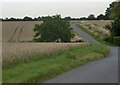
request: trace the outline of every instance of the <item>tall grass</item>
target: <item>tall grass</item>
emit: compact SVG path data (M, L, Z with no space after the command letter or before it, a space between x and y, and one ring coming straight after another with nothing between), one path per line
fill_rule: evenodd
M89 43L86 42L82 43L3 43L3 47L1 48L3 48L2 53L3 59L2 57L3 63L3 68L13 67L14 66L19 63L26 63L33 60L37 60L36 61L40 59L46 58L46 57L54 54L54 55L65 51L68 50L78 47L88 46L91 44Z
M99 42L109 46L117 46L109 42L104 41L104 39L102 39L99 37L95 35L91 32L87 30L87 29L82 26L78 24L75 25L80 28L82 30L87 33L91 36L96 40Z
M62 52L58 54L52 55L42 59L38 59L37 61L34 61L34 59L26 63L20 63L13 67L9 68L3 69L3 83L38 83L43 82L51 78L53 78L58 75L62 73L70 70L77 67L92 61L100 59L105 57L110 53L109 49L105 46L97 45L91 45L93 46L80 47L73 49L72 49L68 51ZM32 56L35 57L37 56Z

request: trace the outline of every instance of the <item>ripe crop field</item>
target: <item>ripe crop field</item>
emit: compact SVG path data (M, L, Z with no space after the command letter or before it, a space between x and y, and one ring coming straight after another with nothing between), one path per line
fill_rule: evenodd
M12 42L16 41L14 42L25 41L32 41L33 39L34 33L33 28L34 30L34 25L36 24L40 24L43 22L39 21L4 21L6 22L2 22L2 40L3 42L14 41ZM79 24L85 27L89 29L88 30L92 31L92 32L94 31L96 35L98 35L99 37L98 32L101 33L103 33L103 35L109 35L109 31L104 29L104 27L106 24L110 24L111 21L109 20L89 20L84 21L70 21L72 22L81 23ZM77 36L73 39L74 41L76 37L77 39L75 40L79 39L81 39L79 38L81 37L77 38ZM88 28L92 28L91 30Z
M18 22L12 21L7 21L9 22L6 21L4 22L2 22L2 41L5 42L12 41L13 42L28 41L32 41L34 37L34 31L33 31L35 24L40 24L43 22L41 21L16 21ZM81 40L83 39L78 36L74 36L76 37L72 39L72 41Z
M32 41L34 37L33 38L34 34L34 31L33 31L35 24L40 24L43 22L41 21L4 21L6 22L2 22L2 43L3 41L2 48L2 52L3 62L9 62L7 61L12 62L14 59L14 61L18 60L27 61L28 57L39 54L40 56L46 54L44 55L49 55L55 53L56 53L67 50L77 47L84 46L86 46L90 44L86 42L87 43L39 43L31 42L33 43L26 42L28 43L19 42L22 41ZM77 40L78 38L79 40L83 38L80 38L80 37L76 35L72 40L73 41ZM10 41L12 42L9 42Z
M18 43L20 42L16 43L7 43L5 42L12 41L31 41L33 38L34 34L33 29L35 24L40 24L43 22L39 21L16 21L18 22L12 21L5 21L7 22L2 22L2 36L3 46L2 44L3 48L2 47L3 51L3 61L8 60L10 61L16 59L20 58L21 59L26 59L25 55L26 56L30 56L32 54L49 54L57 52L59 52L59 50L63 50L61 51L72 49L70 48L74 48L76 47L89 45L90 44L86 42L82 43ZM106 21L100 22L102 21L78 21L77 22L85 24L90 23L90 25L93 24L98 24L96 25L102 24L99 26L105 26L105 23L110 23L110 21ZM74 35L77 35L73 38L73 42L74 41L78 39L80 39L80 38L77 34ZM72 22L76 22L77 21L72 21Z
M70 21L73 22L78 23L79 22L92 24L102 27L103 27L107 24L109 24L113 21L111 20L82 20L78 21Z
M96 36L102 38L100 39L104 39L106 37L110 36L110 34L109 30L105 29L105 25L110 24L111 24L112 21L108 20L88 20L90 21L87 20L85 21L80 21L76 22L79 23L77 24L83 27L87 30L94 34Z
M7 21L9 22L5 21L7 22L2 22L2 40L3 42L14 41L31 41L33 39L34 33L33 28L34 30L34 25L36 24L40 24L43 22L39 21L20 21L14 22L16 21L9 21L11 22Z
M2 52L3 50L2 54L3 52L3 61L12 61L16 59L24 59L22 60L26 59L25 60L30 56L33 54L48 55L56 53L67 50L69 50L76 47L88 46L91 44L89 43L85 42L87 43L5 43L1 46L3 46L2 50L3 48Z

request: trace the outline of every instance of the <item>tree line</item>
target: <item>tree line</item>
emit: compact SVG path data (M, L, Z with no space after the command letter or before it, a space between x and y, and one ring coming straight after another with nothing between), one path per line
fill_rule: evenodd
M76 18L72 18L69 16L61 19L64 20L111 20L102 14L98 15L100 16L95 17L94 14L91 14L87 17ZM11 17L11 18L0 19L0 20L5 21L41 21L44 20L42 19L46 17L43 17L32 18L28 16L23 17L25 18L15 18Z

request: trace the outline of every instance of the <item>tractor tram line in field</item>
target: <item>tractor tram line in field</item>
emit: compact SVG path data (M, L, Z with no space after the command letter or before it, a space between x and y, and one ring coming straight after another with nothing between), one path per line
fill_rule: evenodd
M11 37L9 41L11 41L9 42L13 41L14 36L15 36L17 31L18 31L22 24L18 25L20 26L17 26Z
M19 42L22 34L24 28L26 24L25 24L21 27L17 40L18 38L18 42Z
M24 24L20 24L19 26L17 26L9 40L8 40L9 42L20 42L20 40L24 27L26 26L27 23ZM15 39L16 36L16 39ZM17 32L19 32L17 33ZM18 35L17 35L18 34Z

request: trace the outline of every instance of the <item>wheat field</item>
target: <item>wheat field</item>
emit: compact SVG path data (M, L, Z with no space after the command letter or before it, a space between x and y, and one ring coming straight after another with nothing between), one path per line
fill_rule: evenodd
M2 22L2 41L4 42L11 41L9 40L14 41L31 41L33 39L34 33L33 28L34 30L34 25L36 24L40 24L43 22L39 21L4 21L6 22Z
M72 49L77 47L88 46L91 44L87 42L83 42L85 43L3 43L2 51L3 61L12 61L16 59L24 59L22 60L26 59L25 60L34 54L34 55L38 54L41 55L45 55L43 54L48 55L58 53L62 51L64 51Z
M33 31L35 24L40 24L43 22L41 21L3 21L2 24L2 42L6 42L13 41L17 42L22 41L32 41L34 37L34 31ZM109 20L87 20L83 21L70 21L72 22L79 23L85 27L87 28L91 27L94 29L89 31L95 31L93 32L97 31L101 33L103 33L103 35L108 35L109 37L109 31L104 29L104 27L106 24L110 24L111 21ZM71 41L80 40L81 38L77 36ZM97 33L96 34L97 36Z
M16 59L21 59L26 60L30 56L34 54L36 55L37 54L43 55L46 54L59 53L57 52L68 50L73 48L85 46L89 46L91 44L87 42L75 43L54 43L56 42L52 43L37 43L33 42L31 43L27 42L27 43L14 42L10 43L7 41L11 40L16 41L31 41L33 39L34 33L33 29L35 24L40 24L43 22L39 21L16 21L18 22L12 21L4 21L6 22L2 22L2 43L3 41L2 48L2 55L3 61L12 61ZM92 23L93 25L93 21L80 21L78 22L83 22L84 24L87 23ZM82 39L76 35L73 39L74 41L78 39ZM94 23L96 23L100 24L101 22L102 21L97 21L95 22L94 20Z
M34 37L34 31L33 31L35 24L40 24L43 22L41 21L4 21L6 22L2 22L2 42L7 42L12 41L13 42L28 41L32 41ZM71 40L73 41L80 40L84 40L80 37L78 36L74 36L76 37Z
M77 23L81 26L82 26L87 29L87 30L91 32L95 35L101 38L101 39L105 39L103 38L110 36L110 31L106 29L105 30L105 25L110 24L111 24L112 21L110 20L88 20L84 21L78 21Z
M39 21L4 21L6 22L2 22L2 43L3 41L2 48L2 56L3 62L6 61L12 61L16 59L27 60L28 57L32 55L36 55L38 54L40 55L56 53L62 51L68 50L76 47L84 46L88 46L90 44L86 42L80 43L54 43L56 42L52 43L43 43L27 42L25 43L21 42L18 41L32 41L34 37L33 38L34 34L34 31L33 31L35 24L40 24L43 22ZM72 40L74 41L78 39L83 39L77 36L75 36ZM16 41L14 42L8 42L10 41Z
M77 21L71 21L72 24L73 22L76 23L82 22L85 23L93 24L98 26L103 27L107 24L109 24L114 21L111 20L81 20Z

